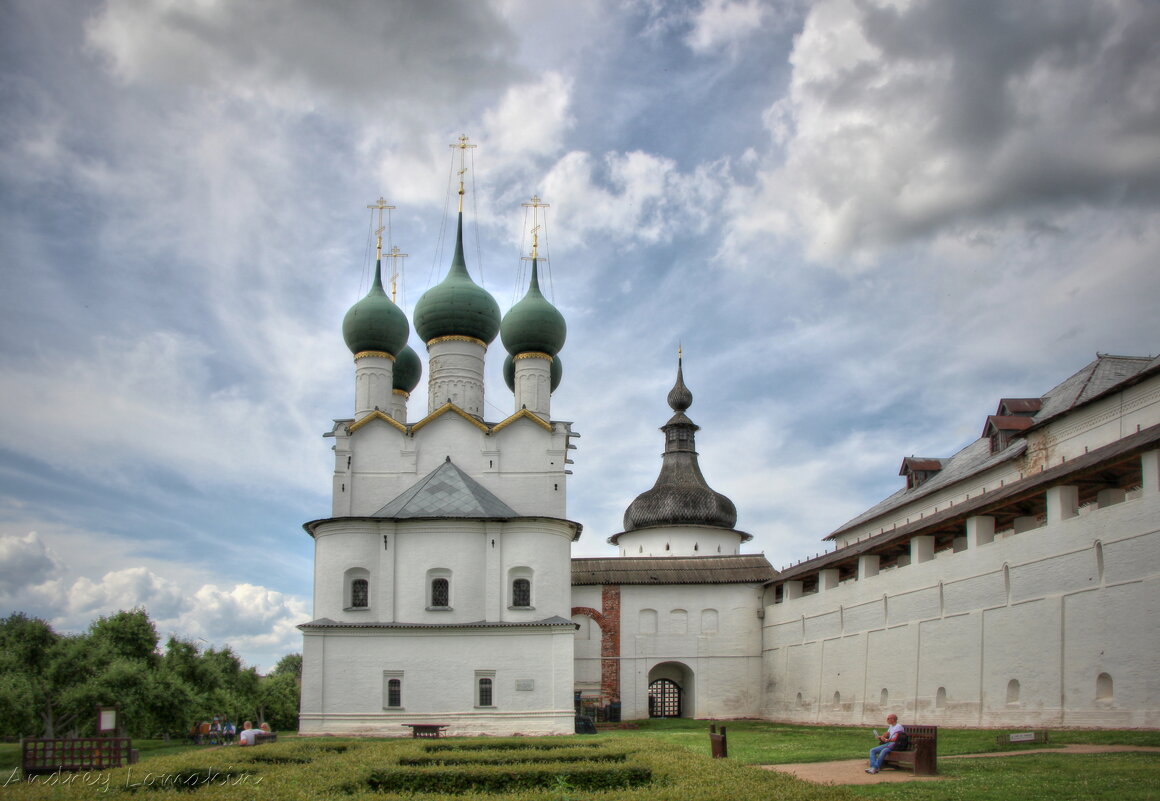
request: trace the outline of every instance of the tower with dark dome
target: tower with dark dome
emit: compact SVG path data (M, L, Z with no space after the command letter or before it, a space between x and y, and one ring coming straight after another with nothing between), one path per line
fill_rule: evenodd
M739 553L741 544L753 538L750 534L734 529L738 512L730 498L710 488L700 469L694 435L699 428L685 413L692 404L692 394L684 383L682 359L679 355L676 381L666 399L674 414L661 429L665 437L665 446L660 473L653 487L635 498L626 510L623 521L624 531L610 537L609 542L619 547L622 556L703 556Z
M354 357L356 368L355 414L357 420L376 410L392 414L397 410L394 400L396 358L407 346L409 327L405 314L386 294L382 281L382 211L390 208L381 197L376 205L371 207L379 210L380 224L376 234L376 261L373 282L367 294L350 308L344 317L342 328L344 340ZM405 420L405 405L402 413Z
M538 223L533 216L533 242L531 256L531 273L529 287L525 296L510 309L501 322L500 337L508 354L504 364L504 378L509 388L513 390L516 410L526 409L547 420L550 414L550 395L559 385L562 375L562 367L558 354L566 341L567 328L563 315L542 293L539 284ZM547 204L541 203L538 196L533 196L531 203L523 205L532 207L534 215Z

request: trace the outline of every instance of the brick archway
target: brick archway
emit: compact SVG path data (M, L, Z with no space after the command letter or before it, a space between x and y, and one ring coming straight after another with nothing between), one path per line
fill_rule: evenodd
M573 607L571 614L587 616L599 625L601 633L601 704L620 702L619 686L620 654L620 598L619 585L603 585L601 589L601 603L602 609L598 611L590 607Z

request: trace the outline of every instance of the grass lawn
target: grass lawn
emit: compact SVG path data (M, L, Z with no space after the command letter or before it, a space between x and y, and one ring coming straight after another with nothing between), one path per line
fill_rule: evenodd
M639 721L637 728L601 731L598 735L561 738L512 738L512 748L538 749L538 756L516 758L512 768L492 764L508 759L498 738L441 740L446 744L469 749L456 760L426 756L433 741L279 737L278 743L253 749L215 749L161 741L134 741L141 752L141 764L132 769L135 778L145 772L186 775L191 771L235 771L260 783L247 787L205 786L194 794L205 801L224 799L324 798L434 801L455 796L378 790L372 782L388 780L400 771L479 771L491 775L541 770L543 746L571 747L584 765L569 763L563 750L549 771L563 779L555 786L479 795L491 801L752 801L756 798L776 798L782 801L855 801L864 798L964 801L1007 798L1019 801L1085 801L1091 799L1138 801L1160 797L1160 753L1130 753L1091 755L1021 754L1022 746L996 746L996 730L940 729L939 755L1004 752L1008 757L939 760L940 781L829 787L802 782L786 774L755 769L751 765L863 758L870 744L869 728L786 725L762 721L728 721L730 760L709 760L708 722L684 720ZM1051 744L1086 743L1160 746L1160 731L1051 731ZM642 786L615 785L598 793L576 789L583 771L619 766L651 770L654 779ZM22 783L5 786L0 795L33 799L86 797L79 787L22 787ZM1 787L19 761L17 744L0 744ZM189 790L150 788L148 793L130 793L138 798L189 797ZM599 765L582 751L606 751ZM125 774L112 771L114 795Z

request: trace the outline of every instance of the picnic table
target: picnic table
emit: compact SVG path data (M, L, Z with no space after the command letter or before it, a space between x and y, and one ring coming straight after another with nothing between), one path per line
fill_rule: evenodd
M442 731L450 727L448 724L437 724L418 723L414 724L400 724L412 729L412 738L438 738L442 736Z

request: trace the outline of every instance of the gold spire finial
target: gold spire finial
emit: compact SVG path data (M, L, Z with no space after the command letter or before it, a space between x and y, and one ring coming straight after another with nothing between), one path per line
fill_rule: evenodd
M467 150L477 147L477 145L468 143L468 138L466 134L461 134L458 138L457 142L449 146L460 150L459 158L460 162L458 173L459 179L458 195L459 195L458 210L461 214L463 210L463 198L465 193L464 182L464 175L466 171L465 162L465 155Z
M399 273L399 259L405 258L410 254L400 253L398 246L392 246L388 255L391 260L391 299L397 306L397 280Z
M532 209L533 218L532 221L533 225L531 231L533 239L530 259L538 259L538 233L542 228L538 220L538 212L540 208L549 208L551 204L543 203L538 195L533 195L530 202L521 204L523 207Z
M378 210L378 226L375 232L376 236L376 259L381 261L382 255L382 234L385 229L383 222L383 212L393 210L397 207L387 204L384 197L380 196L375 203L367 206L368 209L374 210Z
M679 342L678 347L678 359L679 363L682 360L683 356L683 350L681 345Z

